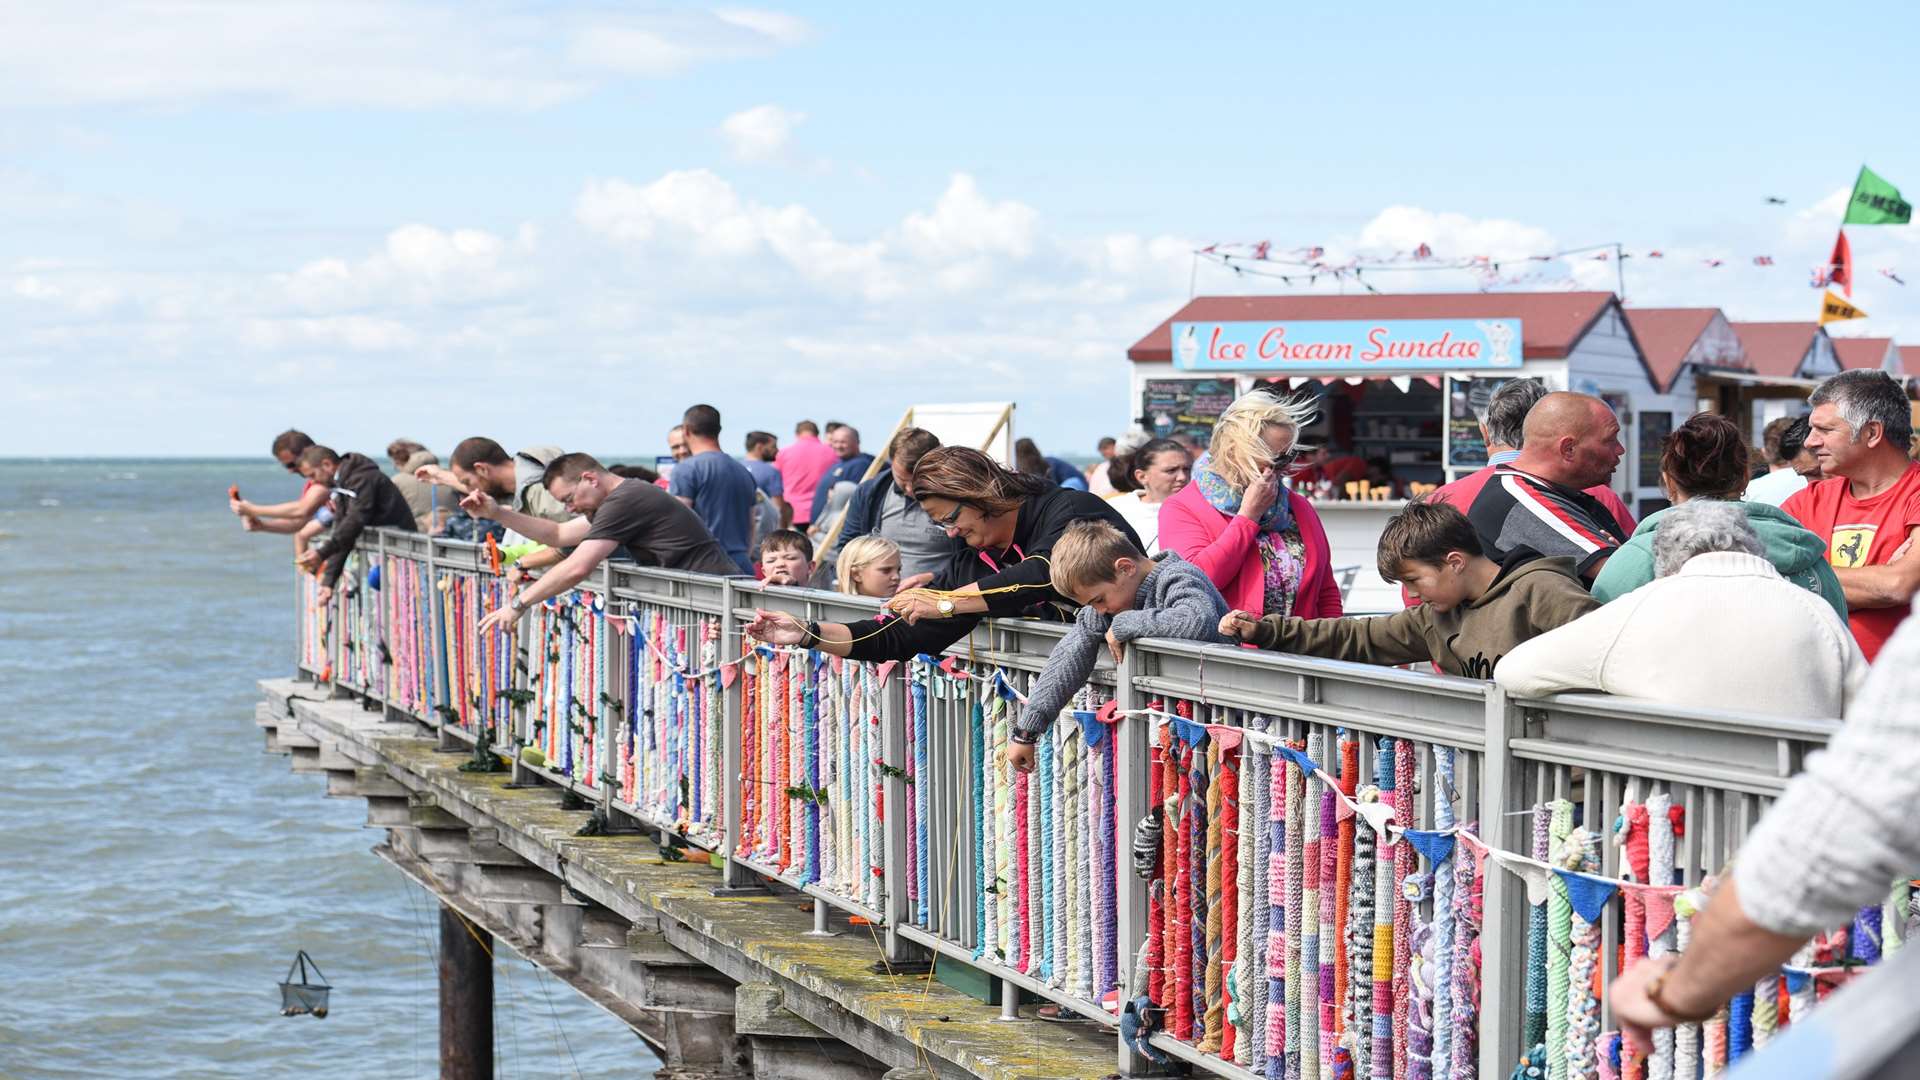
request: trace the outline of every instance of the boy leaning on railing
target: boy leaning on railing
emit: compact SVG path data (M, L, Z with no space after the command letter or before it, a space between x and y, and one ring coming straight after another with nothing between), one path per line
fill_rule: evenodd
M1126 642L1145 637L1177 638L1228 644L1217 628L1228 609L1225 599L1204 573L1174 552L1164 552L1149 560L1119 529L1096 519L1072 523L1049 552L1051 584L1056 592L1081 604L1071 629L1051 653L1016 723L1006 753L1009 764L1026 773L1035 766L1035 744L1090 676L1103 643L1118 663Z
M1501 658L1518 644L1571 621L1599 606L1576 576L1571 558L1545 556L1520 546L1497 563L1487 557L1476 531L1464 513L1445 503L1415 500L1389 520L1378 543L1378 569L1384 580L1402 582L1419 604L1392 615L1313 619L1232 611L1218 625L1222 635L1266 649L1340 660L1390 665L1430 661L1446 674L1489 680Z

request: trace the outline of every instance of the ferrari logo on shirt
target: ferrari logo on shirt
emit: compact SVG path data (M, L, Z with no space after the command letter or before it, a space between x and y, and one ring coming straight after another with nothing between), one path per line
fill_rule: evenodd
M1865 566L1878 526L1871 524L1835 526L1830 542L1829 563L1836 568L1850 569Z

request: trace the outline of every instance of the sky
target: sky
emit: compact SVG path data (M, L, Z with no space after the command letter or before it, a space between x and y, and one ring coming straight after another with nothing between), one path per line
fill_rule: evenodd
M1820 297L1808 269L1825 261L1852 178L1862 164L1920 197L1920 153L1906 119L1920 79L1902 37L1853 17L1776 4L1450 5L821 5L765 7L375 0L108 0L0 3L0 455L263 455L273 434L294 425L345 452L412 437L444 452L465 435L634 455L664 452L664 431L695 401L720 408L729 450L751 428L787 434L797 418L841 419L882 435L912 403L1016 401L1016 428L1050 452L1081 454L1128 422L1126 349L1190 295L1341 289L1232 274L1191 254L1214 242L1326 247L1329 259L1381 257L1428 243L1437 258L1507 258L1615 241L1665 256L1626 264L1629 304L1722 307L1734 320L1811 320ZM1850 227L1863 320L1836 330L1920 341L1920 230ZM1498 288L1615 288L1615 266L1575 257ZM1381 272L1367 277L1381 291L1469 291L1483 284L1468 272Z

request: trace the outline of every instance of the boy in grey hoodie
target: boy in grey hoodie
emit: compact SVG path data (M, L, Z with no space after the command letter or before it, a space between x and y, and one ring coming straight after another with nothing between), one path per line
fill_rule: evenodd
M1051 585L1060 595L1081 602L1073 626L1051 654L1015 724L1007 754L1008 762L1023 772L1034 769L1036 743L1091 674L1103 643L1118 663L1127 642L1144 637L1182 638L1213 643L1229 643L1217 629L1229 606L1204 573L1172 551L1148 559L1122 532L1104 521L1088 520L1070 524L1049 553Z
M1431 661L1444 673L1487 679L1506 652L1532 637L1573 620L1599 606L1577 579L1572 558L1543 556L1527 548L1514 548L1500 564L1486 557L1478 535L1467 516L1449 504L1416 500L1390 519L1378 543L1378 568L1383 579L1402 582L1422 603L1389 616L1310 619L1231 612L1219 623L1222 634L1266 649L1334 659L1389 665Z

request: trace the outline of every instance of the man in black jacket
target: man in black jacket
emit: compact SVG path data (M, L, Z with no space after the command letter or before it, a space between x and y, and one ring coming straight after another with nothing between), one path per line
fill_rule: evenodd
M370 527L387 527L417 532L417 523L402 493L371 459L356 452L341 456L326 446L314 445L302 452L298 459L298 469L309 482L329 488L335 517L330 535L309 547L299 560L302 567L310 570L325 563L320 597L322 604L330 599L347 557L354 549L362 531Z

